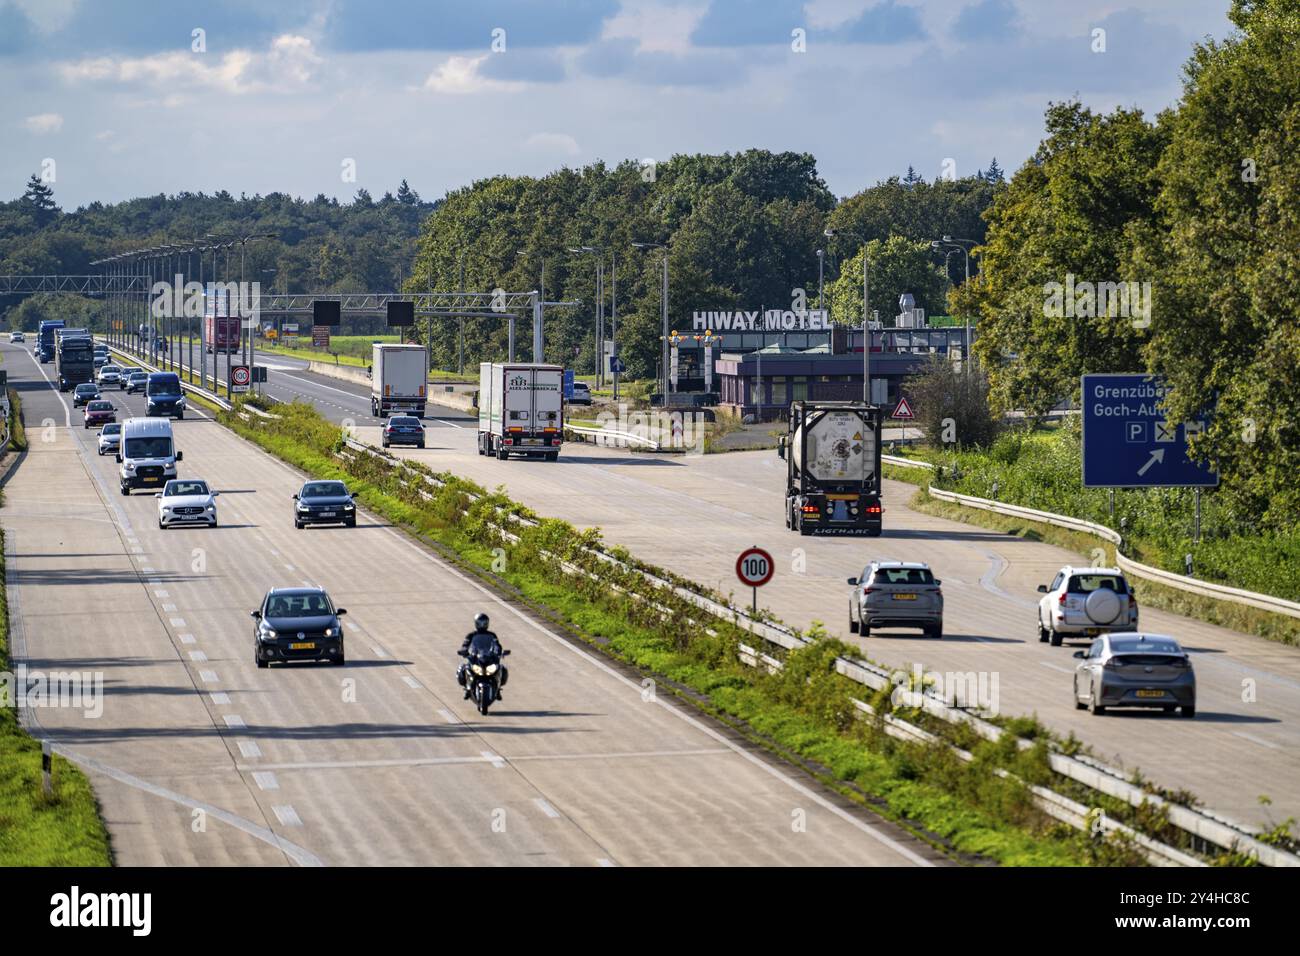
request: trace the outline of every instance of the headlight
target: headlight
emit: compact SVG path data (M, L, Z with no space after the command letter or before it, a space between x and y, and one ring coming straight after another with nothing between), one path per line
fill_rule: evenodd
M355 506L353 503L346 503L344 506L344 510L353 510Z
M297 510L301 511L305 511L309 510L307 505L300 502L297 506Z
M494 674L498 669L498 664L489 664L486 669L486 674L490 675Z
M213 504L208 504L206 507L208 511L215 511L215 505Z
M331 638L339 636L339 628L331 626L326 628L323 635L327 638Z
M136 467L134 463L126 462L123 467L125 471L130 472L134 472Z
M481 676L485 674L485 670L481 665L475 664L471 664L471 668L472 672L476 674Z
M265 627L265 626L261 629L259 637L264 640L271 640L277 638L277 633L273 628Z

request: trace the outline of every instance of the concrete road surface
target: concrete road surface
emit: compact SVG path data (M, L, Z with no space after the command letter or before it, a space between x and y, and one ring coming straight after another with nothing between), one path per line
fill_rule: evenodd
M565 640L373 517L363 514L358 527L294 529L290 507L301 476L203 416L175 423L182 475L207 479L219 492L220 528L159 530L152 494L119 495L113 458L96 456L94 438L22 347L3 345L4 366L22 395L31 448L4 489L7 579L15 657L35 669L99 673L105 683L102 716L70 708L28 710L36 728L91 772L120 864L909 865L937 861L937 854L902 831L843 801L642 685L632 675ZM321 585L346 609L347 665L254 666L250 612L275 585ZM486 610L512 654L506 696L486 719L464 700L454 677L458 644L478 611ZM143 397L109 392L120 416L143 414Z
M606 541L627 546L638 556L748 601L734 577L734 557L750 544L765 547L778 558L777 575L759 594L759 602L793 625L805 627L815 619L883 665L940 673L983 673L998 689L1003 714L1035 714L1062 735L1074 733L1099 757L1171 789L1187 789L1212 808L1240 821L1266 828L1300 812L1300 650L1161 611L1143 609L1142 628L1176 636L1192 653L1198 680L1198 713L1193 721L1156 712L1112 711L1098 717L1075 709L1071 694L1077 642L1056 649L1036 641L1036 588L1067 563L1081 563L1079 554L912 511L906 506L913 486L885 482L885 533L880 539L803 539L783 526L784 464L770 451L704 456L653 456L572 443L555 464L514 459L504 463L475 454L475 421L433 405L426 449L395 451L490 486L504 485L510 495L543 514L603 529ZM875 632L865 640L848 634L849 578L875 557L927 561L944 584L946 636L939 642L904 629ZM359 439L380 443L364 389L297 371L272 371L269 391L276 398L312 400L329 418L356 424Z

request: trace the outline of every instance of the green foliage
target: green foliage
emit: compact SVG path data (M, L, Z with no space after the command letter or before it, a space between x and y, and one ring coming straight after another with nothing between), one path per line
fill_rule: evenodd
M993 416L990 409L987 378L981 369L958 369L947 356L932 355L921 372L908 378L904 389L917 410L917 422L924 431L927 439L933 446L969 448L990 445L1000 430L1000 421Z
M883 240L873 240L865 246L869 267L869 303L873 312L878 312L884 326L891 326L898 311L899 296L904 293L913 293L917 307L926 309L927 313L942 311L947 280L942 271L934 262L934 254L928 242L914 241L896 235ZM859 250L845 265L838 278L826 289L832 315L837 319L860 327L862 319L862 262L863 250Z

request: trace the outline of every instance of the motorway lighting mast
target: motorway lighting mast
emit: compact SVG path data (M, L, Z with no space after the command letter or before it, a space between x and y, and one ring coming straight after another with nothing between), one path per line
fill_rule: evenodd
M669 332L668 307L669 277L668 244L659 242L633 242L632 247L640 249L663 249L662 289L661 293L662 347L661 351L662 393L661 406L667 409L669 396Z
M871 404L871 370L870 361L871 339L869 299L869 267L866 242L858 234L849 234L848 237L862 243L863 281L863 318L862 322L863 342L863 399L866 404ZM832 240L838 233L828 226L824 231L824 236Z
M970 249L979 244L973 240L957 238L945 234L940 240L931 241L931 248L937 251L947 248L963 251L965 265L965 277L964 284L969 283L970 277L969 265L970 261ZM963 361L966 367L970 367L971 332L968 314L964 319L964 332Z

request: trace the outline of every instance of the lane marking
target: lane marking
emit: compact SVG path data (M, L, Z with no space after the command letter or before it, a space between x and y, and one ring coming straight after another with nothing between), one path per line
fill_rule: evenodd
M207 655L201 651L191 651L189 655L192 662L199 663L207 662L208 660Z
M601 867L608 868L612 868L617 866L614 862L606 858L601 858L597 860L597 864Z
M291 805L277 805L272 808L281 825L287 827L294 827L301 826L302 822L297 813Z
M215 671L205 669L200 671L200 680L206 683L213 683L218 682L219 678Z
M389 655L381 648L375 645L371 645L373 651L377 656L381 658L385 658Z
M249 759L254 759L259 758L263 755L256 741L239 741L238 746L242 757Z
M444 721L449 724L458 724L461 722L448 710L444 708L438 710L439 715L443 717Z
M404 682L410 687L414 689L422 689L422 685L414 678L408 675L403 677Z
M547 801L540 797L536 797L533 801L542 811L548 817L553 819L560 818L561 814Z
M242 729L248 727L242 717L236 714L224 715L224 721L227 727L231 729Z
M196 644L196 637L192 634L187 633L179 635L179 639L182 644L191 645Z
M170 596L168 590L154 590L155 597L162 599L168 598ZM166 609L166 606L163 607Z
M1076 670L1059 665L1053 662L1040 660L1039 664L1057 671L1063 673L1074 675Z
M264 791L279 789L278 781L274 773L269 771L254 772L253 777L259 788Z
M225 706L231 703L228 693L224 692L211 692L210 698L213 705L218 706Z
M162 604L162 610L166 613L173 613L177 611L177 606L174 604Z
M505 767L505 762L502 757L489 750L485 750L480 752L484 759L491 763L495 769L500 769Z
M186 621L182 618L170 618L169 622L172 627L178 628L182 628L186 626Z
M1279 749L1278 745L1243 731L1232 731L1235 735L1261 746L1271 749Z

